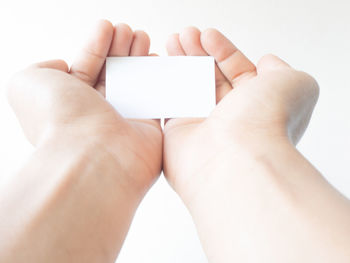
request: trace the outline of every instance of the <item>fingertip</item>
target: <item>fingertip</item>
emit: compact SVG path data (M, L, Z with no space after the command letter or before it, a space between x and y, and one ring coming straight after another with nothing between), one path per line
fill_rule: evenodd
M134 33L134 40L135 38L142 39L142 41L146 44L149 48L150 44L151 41L149 36L145 31L141 30L135 30Z
M178 42L179 40L179 33L175 33L170 35L169 35L167 39L166 45L167 49L168 47L172 47L174 43Z
M149 52L150 44L150 39L147 33L141 30L136 30L133 34L133 38L132 45L130 49L130 54L128 55L135 56L147 56Z
M149 41L150 41L150 37L149 36L145 31L141 30L136 30L134 31L134 35L136 35L141 36Z
M96 27L101 28L99 29L104 29L110 31L114 30L113 29L113 25L109 20L103 19L99 19L96 23Z
M224 35L216 29L212 28L209 28L202 32L200 39L202 47L209 55L214 57L218 67L224 76L229 82L233 86L238 82L247 76L251 77L256 75L256 70L255 66L234 44Z
M40 62L30 65L29 68L49 68L59 70L64 72L68 72L69 71L69 67L67 63L63 60L59 59L55 60L52 60Z
M71 74L89 85L93 86L95 85L101 70L103 66L111 44L113 38L113 34L114 28L111 22L107 20L101 19L96 22L95 26L78 56L77 56L70 69Z
M238 49L233 45L231 41L226 38L221 32L214 28L208 28L201 33L200 38L201 45L208 54L214 56L216 61L220 62L226 58L227 54L228 53L233 52ZM219 52L220 50L225 52Z
M128 24L124 23L119 23L115 25L115 29L116 28L120 31L131 33L132 33L132 29Z
M194 34L200 34L200 30L197 27L193 26L187 26L189 27L185 27L180 33L180 39L181 41L181 37L182 37Z
M208 28L204 30L201 34L201 42L202 40L206 41L218 36L218 35L222 35L222 33L216 29L214 28Z
M185 55L185 53L181 45L179 38L179 33L176 33L169 36L166 44L166 48L169 55L173 56L180 55Z
M133 39L133 31L131 27L127 24L123 23L118 23L115 27L115 33L117 38L119 38L120 42L125 42L125 40L128 40Z
M129 55L134 36L134 34L130 26L124 23L118 23L118 24L114 26L114 34L111 46L109 51L109 55L112 56L127 56Z
M178 38L179 33L178 35L178 33L175 33L171 34L167 37L166 42L166 46L167 48L169 44L170 46L174 40L175 42Z
M273 70L287 68L291 68L291 66L283 60L277 56L273 54L266 54L259 60L257 64L257 68L258 72L264 70Z
M209 54L203 49L200 38L201 36L201 31L197 28L192 26L184 29L180 35L180 41L183 48L186 54L186 55L195 56L206 56Z
M113 35L114 28L112 23L110 21L101 19L96 22L95 26L90 34L89 39L88 45L96 45L96 43L105 43L109 46L112 39ZM90 41L93 40L93 42Z
M55 63L57 68L58 69L62 71L67 72L69 71L69 66L66 61L59 59L58 60L54 60L53 64L54 63Z

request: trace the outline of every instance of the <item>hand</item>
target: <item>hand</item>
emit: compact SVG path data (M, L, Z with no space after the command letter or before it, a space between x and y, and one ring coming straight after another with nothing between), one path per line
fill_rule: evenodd
M124 120L105 99L105 71L104 67L106 56L148 56L150 41L148 35L141 31L132 31L129 26L122 24L115 27L108 21L101 21L87 44L70 69L64 61L58 60L39 63L34 65L15 75L9 86L8 93L9 100L18 118L26 136L32 144L38 147L48 141L58 141L62 142L79 141L83 143L93 143L102 148L113 155L116 162L121 165L127 176L127 181L140 191L145 191L160 172L162 155L162 133L159 121L153 120Z
M265 142L276 140L291 141L295 145L302 135L308 123L318 96L318 86L314 79L305 73L295 70L278 58L272 55L264 56L256 66L245 57L228 39L215 29L209 29L201 33L197 28L188 28L180 34L172 35L168 41L167 48L169 55L214 56L216 63L216 90L217 106L207 119L171 119L166 123L164 131L164 170L166 176L175 189L183 196L198 190L196 186L209 181L203 174L216 174L218 162L222 154L230 147L230 154L241 155L248 151L255 151L265 146Z

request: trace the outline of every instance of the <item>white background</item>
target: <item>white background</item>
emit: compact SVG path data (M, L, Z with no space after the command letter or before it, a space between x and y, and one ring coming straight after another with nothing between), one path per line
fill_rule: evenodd
M3 88L7 80L13 72L35 61L56 58L62 58L71 63L90 29L98 18L109 18L113 23L124 22L129 23L133 28L146 30L150 34L152 41L151 51L165 56L164 44L168 35L190 25L194 25L200 28L215 27L222 31L255 62L265 53L275 53L297 68L309 72L318 80L321 88L321 95L309 128L298 147L303 154L319 169L330 182L344 194L350 197L350 120L348 116L350 112L350 65L350 2L346 0L292 0L288 1L278 0L255 1L251 0L162 0L140 1L131 0L95 1L80 0L40 1L13 1L0 0L0 84ZM206 262L189 215L182 203L162 177L145 198L137 213L118 261L120 263L141 262L145 263ZM0 181L16 171L33 150L26 141L2 94L0 100Z

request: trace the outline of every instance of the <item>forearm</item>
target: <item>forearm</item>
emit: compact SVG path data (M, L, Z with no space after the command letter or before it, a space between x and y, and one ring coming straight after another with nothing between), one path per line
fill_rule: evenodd
M287 141L281 141L275 142L271 140L238 151L229 148L209 164L198 176L205 178L199 186L197 191L192 197L188 196L184 199L194 219L205 250L211 262L350 262L350 202L328 184L314 167Z
M40 147L23 168L0 193L0 220L1 224L0 235L0 262L114 262L127 232L133 215L142 195L132 184L116 159L96 142L90 142L77 139L67 142L49 142Z

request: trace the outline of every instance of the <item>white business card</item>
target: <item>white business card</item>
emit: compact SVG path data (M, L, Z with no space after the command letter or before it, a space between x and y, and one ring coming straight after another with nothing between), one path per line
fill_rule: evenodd
M106 63L106 98L123 117L128 118L139 118L143 119L193 117L207 117L216 105L215 94L215 63L213 57L205 56L177 56L163 57L149 56L147 57L108 57Z

